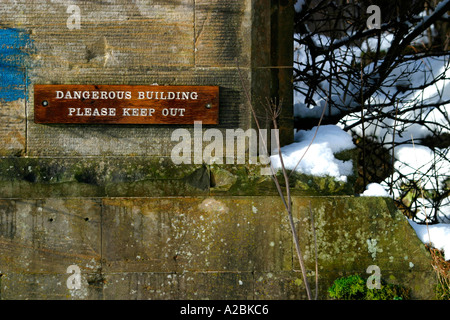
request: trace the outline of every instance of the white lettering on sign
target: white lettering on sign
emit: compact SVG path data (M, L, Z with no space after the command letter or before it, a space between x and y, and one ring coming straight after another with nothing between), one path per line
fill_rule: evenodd
M61 91L56 91L56 99L69 99L67 100L76 99L100 99L104 100L111 99L109 100L117 99L121 100L126 99L131 99L133 94L129 91L65 91L67 92Z
M67 84L69 85L34 85L34 123L55 123L60 124L71 123L88 124L92 123L107 124L167 124L171 125L182 124L191 124L196 121L201 121L207 124L219 124L219 86L164 85L107 85L103 84L93 85Z
M116 116L116 108L88 108L84 107L86 108L68 108L68 116Z
M162 115L165 116L184 116L185 109L183 108L165 108L163 109L162 110Z
M87 107L79 108L72 108L68 108L68 116L116 116L116 108L91 108ZM122 108L122 117L149 117L153 116L156 111L154 108ZM165 109L159 110L164 117L174 117L179 116L183 117L185 113L186 109L184 108L163 108Z
M151 108L123 108L123 112L122 116L153 116L153 114L155 111L155 109Z
M75 99L100 99L105 100L109 99L112 100L116 99L121 100L127 99L128 100L132 99L132 92L128 91L65 91L56 91L56 99L66 99L70 100ZM173 92L143 91L139 91L137 99L142 100L198 100L198 92Z
M141 99L153 100L151 99L160 100L197 100L198 98L198 93L196 92L166 92L148 91L142 92L144 91L139 91L138 94L138 99L143 100Z
M131 91L72 91L74 90L63 91L55 90L56 99L73 100L86 100L90 99L95 100L128 100L133 98ZM159 109L144 107L128 107L122 109L120 116L125 117L151 117L156 113L166 117L185 117L186 108L165 108ZM138 91L137 98L144 101L147 100L198 100L198 92L174 91L165 92L157 91ZM84 116L91 117L107 117L116 116L117 112L116 108L103 107L99 108L89 107L69 107L67 115L70 117L80 117Z

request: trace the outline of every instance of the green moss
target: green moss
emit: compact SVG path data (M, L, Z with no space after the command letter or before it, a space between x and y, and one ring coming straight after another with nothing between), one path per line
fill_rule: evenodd
M85 168L83 168L74 173L74 177L77 182L90 184L94 185L98 185L99 184L95 168L89 167Z
M358 275L351 275L351 276L339 278L335 280L332 286L328 290L330 297L335 299L342 300L365 300L366 293L367 287L366 289L366 284L363 278Z
M366 298L365 300L405 300L410 298L409 289L401 286L388 283L383 283L382 281L380 289L367 289Z
M381 280L381 285L380 289L369 289L366 284L366 281L359 275L352 275L343 277L336 279L328 291L331 298L339 300L404 300L410 298L410 290L402 286L391 284Z
M79 184L81 188L88 186L103 188L106 194L111 194L127 196L133 193L137 184L141 184L162 182L174 186L166 188L168 193L163 191L162 195L179 195L177 189L181 181L194 188L194 193L187 194L198 194L197 190L209 190L212 195L278 195L275 185L270 176L261 173L262 165L258 164L241 164L237 165L217 164L207 166L207 171L211 173L210 180L207 175L197 174L205 171L201 164L186 164L177 165L173 164L170 158L152 157L131 157L127 158L107 157L103 158L0 158L0 182L5 193L14 196L23 195L23 190L14 188L15 185L24 184L28 186L31 196L38 196L42 195L40 188L50 188L58 194L64 194L68 196L76 196L80 194L73 188L74 194L66 194L64 190L58 191L61 186L68 183ZM350 195L354 194L351 181L346 183L337 181L332 177L318 177L295 173L290 178L291 195ZM284 192L285 180L280 170L276 175ZM111 189L115 186L120 186L121 194ZM341 157L347 159L351 154L341 154Z
M436 298L438 300L450 300L450 286L446 285L447 284L438 283L435 288Z

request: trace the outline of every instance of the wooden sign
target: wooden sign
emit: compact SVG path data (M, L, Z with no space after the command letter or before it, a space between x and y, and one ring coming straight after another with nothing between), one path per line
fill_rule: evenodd
M34 85L34 111L36 123L61 124L69 123L82 124L192 124L196 121L200 121L204 124L218 124L219 90L218 86L161 86L151 85L147 86L107 85Z

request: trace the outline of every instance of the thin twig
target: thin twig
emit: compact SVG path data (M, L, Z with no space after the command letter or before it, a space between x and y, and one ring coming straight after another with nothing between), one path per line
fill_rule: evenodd
M280 161L282 165L282 170L286 185L286 199L283 193L277 177L272 165L270 161L272 173L271 177L275 183L278 192L288 213L288 218L297 255L300 265L308 299L312 300L311 292L308 279L307 278L306 269L302 253L299 242L296 228L292 213L292 205L289 182L289 176L288 176L284 165L279 136L277 135L275 140L276 140L279 153ZM261 137L261 132L259 122L256 116L256 113L252 104L248 90L245 85L244 80L239 65L238 60L236 60L237 67L241 82L244 91L255 122ZM279 110L272 105L267 106L272 109L271 115L275 130L278 129L276 121L276 118L279 114ZM266 152L268 153L267 145L265 143L264 139L261 139Z
M394 165L395 157L395 139L396 127L398 108L398 99L397 102L395 109L395 114L393 130L392 145L392 160L391 158L392 166L391 183L390 190L390 194L391 192L393 199L394 197L393 189L394 181L394 173L395 169Z
M362 158L363 166L363 184L365 188L367 182L366 175L366 144L365 125L364 104L364 96L363 92L364 84L363 72L363 68L362 59L361 61L361 72L360 76L361 84L360 88L361 100L361 109L360 114L361 118L362 140L362 146L363 150L362 154L363 160Z

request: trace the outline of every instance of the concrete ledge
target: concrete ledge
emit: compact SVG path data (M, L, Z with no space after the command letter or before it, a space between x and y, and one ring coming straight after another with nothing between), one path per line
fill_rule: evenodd
M130 157L78 158L74 157L60 158L40 158L8 157L0 159L0 198L22 198L95 197L203 196L207 195L221 196L278 195L274 184L270 176L261 174L262 165L236 164L185 164L175 165L169 157ZM291 177L291 190L293 195L354 195L352 181L345 183L336 181L330 177L318 177L296 174ZM285 182L280 173L280 183Z

